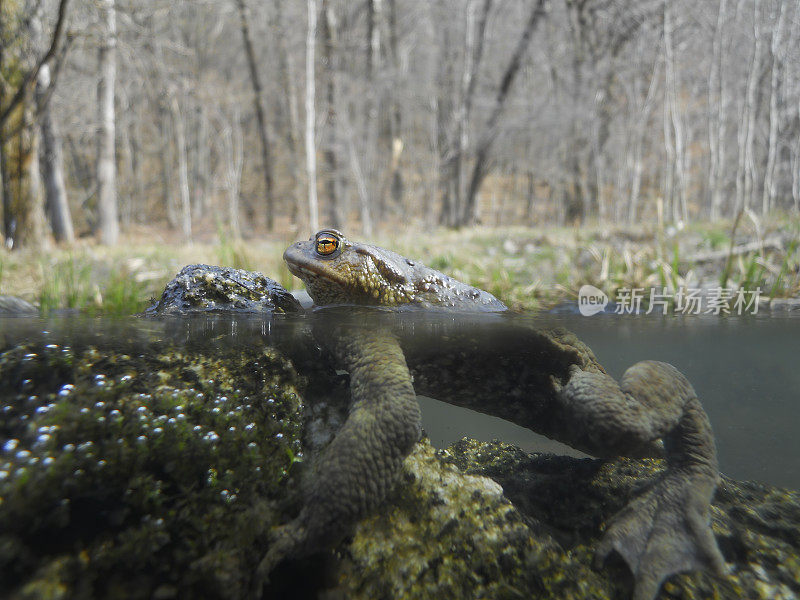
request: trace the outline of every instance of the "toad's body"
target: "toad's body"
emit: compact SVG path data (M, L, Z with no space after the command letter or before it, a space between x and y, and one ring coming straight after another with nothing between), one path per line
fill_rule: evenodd
M324 344L350 376L353 404L345 424L316 462L300 516L277 530L261 569L264 576L284 557L308 554L343 536L356 521L384 499L400 474L402 462L419 437L419 412L414 389L446 401L485 410L599 456L642 455L663 439L669 466L661 479L610 521L596 555L602 559L615 550L626 560L635 577L634 600L651 600L665 578L675 572L704 568L723 573L724 563L709 525L708 507L718 481L716 453L710 426L690 383L670 364L644 360L627 370L619 385L581 351L569 335L524 331L487 352L508 356L502 373L496 374L479 351L471 364L468 344L459 347L456 367L425 369L436 356L429 351L404 353L393 333L370 324L357 324L324 331ZM315 304L412 305L460 310L501 311L506 307L493 296L383 248L351 242L336 230L322 230L308 241L292 244L283 255L291 272L303 280ZM462 382L460 366L478 375L479 385Z
M392 251L366 244L350 242L337 231L321 231L314 240L292 244L284 253L284 258L291 272L303 280L311 297L318 305L337 304L357 304L391 306L410 304L428 308L437 307L468 311L483 310L494 311L506 309L503 304L489 293L456 280L419 262L404 257Z

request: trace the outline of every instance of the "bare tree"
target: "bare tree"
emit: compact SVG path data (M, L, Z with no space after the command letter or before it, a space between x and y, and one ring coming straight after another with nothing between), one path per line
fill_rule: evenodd
M42 20L40 3L27 0L22 3L5 6L0 28L3 41L0 45L0 68L6 77L0 77L0 176L2 183L3 234L6 248L13 249L29 246L41 246L47 243L44 204L38 161L39 147L38 112L46 110L50 94L36 95L35 86L43 69L48 69L63 57L62 43L67 15L68 0L63 0L59 3L56 21L48 50L41 56ZM9 81L17 83L15 89Z
M317 26L317 9L316 0L307 0L307 20L306 55L306 89L305 100L306 116L305 135L309 217L309 225L312 230L317 230L319 226L316 172L316 163L315 122L316 118L315 103L315 69L316 47L315 41Z
M475 209L477 192L488 170L488 162L490 150L498 132L499 121L504 109L510 91L521 65L522 59L528 48L537 25L544 15L546 0L538 0L531 11L520 38L502 77L492 111L480 136L477 144L475 162L470 180L463 211L458 222L462 225L471 224L475 218Z
M47 182L47 121L60 125L64 159L63 180L78 228L98 225L102 174L95 170L92 141L98 132L96 106L83 91L97 82L87 66L100 49L110 56L105 32L109 5L116 14L115 135L105 137L108 150L115 139L119 154L115 175L120 223L150 222L183 229L189 213L192 229L206 229L238 204L241 227L263 228L265 220L285 218L293 225L323 219L333 225L360 220L364 233L398 222L459 227L476 222L555 222L620 219L636 223L657 218L656 199L665 198L666 219L681 220L725 216L746 203L766 211L800 209L800 38L798 2L727 0L699 3L688 0L640 0L632 4L609 0L504 1L465 0L381 0L251 3L241 0L218 3L105 1L101 4L71 3L73 40L57 84L30 104L27 121L14 98L29 100L37 67L55 79L65 43L41 45L22 62L23 45L7 42L0 51L6 85L0 87L0 115L5 115L1 159L5 205L3 223L15 245L21 244L22 206L36 206L18 201L17 156L19 129L27 123L41 124L42 182ZM243 161L235 200L226 182L238 155L221 140L220 114L240 116ZM5 39L28 35L28 9L56 4L56 0L4 3L17 8L2 23ZM43 30L65 32L54 12ZM263 219L265 187L271 216ZM495 214L479 215L482 204Z
M228 223L231 237L235 240L241 238L241 233L239 209L239 198L243 164L243 137L240 122L240 115L236 111L228 123L224 123L221 131L222 154L225 166L223 176L224 185L228 199Z
M744 102L742 107L738 140L738 160L736 174L736 212L751 206L753 187L753 172L754 168L753 153L757 108L756 104L761 63L761 52L762 42L760 24L760 12L761 0L753 0L753 52L748 75Z
M327 221L329 225L335 228L341 227L343 220L337 188L338 178L337 159L336 70L334 53L336 18L332 4L329 0L322 0L322 31L323 61L327 68L325 74L326 123L327 133L326 145L323 153L327 172L325 179L326 183Z
M62 143L56 122L50 106L46 101L46 97L50 92L51 82L49 65L44 65L39 72L36 89L37 103L42 107L40 117L40 128L42 136L42 150L40 154L40 168L44 182L46 201L46 208L52 230L56 241L69 244L73 243L75 238L71 214L64 180Z
M241 31L245 47L250 77L253 89L253 101L257 118L259 136L261 144L262 168L265 190L266 212L266 223L268 231L273 228L274 217L272 161L270 155L271 146L262 98L263 94L255 52L248 24L248 11L244 0L236 0L239 12Z
M302 165L299 152L300 126L298 91L294 54L288 48L288 33L283 14L285 8L282 0L275 0L274 27L277 31L278 79L282 91L281 100L284 105L283 112L286 116L280 124L283 130L289 156L289 170L292 178L291 187L293 197L291 205L291 221L296 224L301 210L303 193L302 186Z
M119 234L118 209L116 187L115 118L114 100L115 96L116 61L116 52L117 34L115 0L99 0L101 15L102 27L101 31L102 39L99 50L98 60L99 78L97 86L99 126L97 136L97 205L98 211L97 230L101 243L109 245L117 244Z
M469 120L471 116L478 71L481 63L485 38L486 25L493 0L483 0L479 17L476 22L476 0L470 0L467 6L466 17L463 70L461 95L455 117L456 123L456 146L452 155L454 180L452 187L454 191L453 208L450 225L455 225L462 221L465 209L466 182L465 177L467 154L469 146Z
M712 220L719 217L722 198L722 173L724 168L725 110L728 104L726 93L727 87L724 82L723 71L723 30L727 9L727 0L719 0L716 23L713 35L713 46L709 69L708 86L708 120L709 160L708 181L707 185L709 192L709 213Z
M170 106L174 126L175 138L175 148L178 164L178 180L180 203L180 225L184 240L191 241L192 235L191 196L189 185L188 176L187 147L184 120L177 97L177 92L172 92Z
M786 2L780 2L778 9L778 19L773 33L770 47L771 69L769 112L768 154L764 177L762 200L762 213L767 214L773 206L777 193L775 175L775 169L778 147L778 134L780 117L779 100L779 83L782 67L781 46L786 13Z

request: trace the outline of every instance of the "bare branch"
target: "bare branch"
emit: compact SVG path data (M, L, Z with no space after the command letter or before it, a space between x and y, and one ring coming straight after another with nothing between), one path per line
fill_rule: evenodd
M52 38L50 47L37 63L33 69L27 73L22 83L17 90L15 94L0 115L0 128L4 125L14 110L22 101L29 87L35 82L42 67L55 57L62 38L67 14L67 10L70 0L60 0L57 19Z

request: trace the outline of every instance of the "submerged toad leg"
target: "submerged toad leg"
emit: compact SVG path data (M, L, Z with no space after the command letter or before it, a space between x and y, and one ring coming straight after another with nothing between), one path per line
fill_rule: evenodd
M627 562L635 578L634 600L650 600L656 595L664 579L674 573L703 568L721 574L725 572L724 560L719 550L710 527L709 506L719 479L716 451L710 425L691 385L679 371L669 364L645 360L626 370L619 385L606 374L585 372L576 367L571 367L571 377L560 393L563 408L572 416L572 425L585 440L586 446L595 449L598 455L623 454L660 437L664 441L668 468L660 480L613 517L597 550L596 561L601 564L613 549Z
M344 331L338 330L326 337L333 352L350 375L352 403L348 418L334 438L314 463L300 514L292 522L274 529L269 550L259 566L258 579L265 580L270 571L284 558L304 556L326 548L348 533L356 521L381 502L391 490L401 471L402 463L420 437L420 412L405 359L396 339L389 332L348 329Z

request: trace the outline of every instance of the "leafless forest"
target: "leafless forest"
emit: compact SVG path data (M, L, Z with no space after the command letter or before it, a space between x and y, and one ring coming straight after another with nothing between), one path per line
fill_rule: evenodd
M375 228L529 224L683 222L732 217L745 208L757 213L800 211L800 0L297 0L0 0L0 102L3 239L9 249L93 235L106 244L117 243L120 231L152 227L188 241L206 231L236 238L272 230L304 232L320 224L371 233Z

